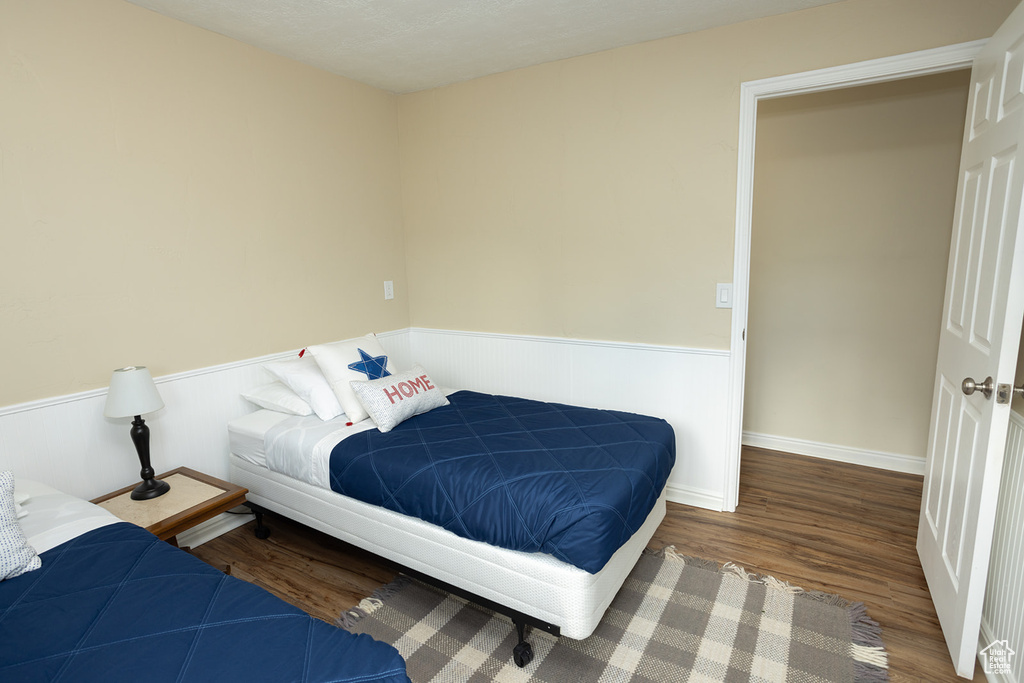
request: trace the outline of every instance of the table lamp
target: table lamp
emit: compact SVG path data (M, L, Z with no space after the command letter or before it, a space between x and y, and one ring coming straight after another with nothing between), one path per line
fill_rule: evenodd
M142 366L130 366L114 370L104 410L105 417L115 418L134 417L130 434L137 451L141 466L142 483L133 490L130 496L132 500L147 500L161 496L170 489L169 484L155 479L155 473L150 464L149 429L140 415L150 413L165 407L163 401L147 368Z

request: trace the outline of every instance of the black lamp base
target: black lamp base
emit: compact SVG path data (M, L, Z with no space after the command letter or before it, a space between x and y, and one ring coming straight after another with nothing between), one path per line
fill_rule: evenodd
M132 491L130 498L134 500L149 500L160 496L169 491L170 487L167 482L155 479L155 473L150 464L149 439L149 428L138 414L133 421L130 434L137 451L142 468L140 474L143 481Z
M166 482L160 480L150 479L144 481L133 490L130 496L131 500L149 500L160 496L168 492L170 488Z

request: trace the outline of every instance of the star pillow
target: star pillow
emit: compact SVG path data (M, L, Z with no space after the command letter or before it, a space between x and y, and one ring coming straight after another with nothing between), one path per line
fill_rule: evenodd
M361 348L356 348L362 360L348 364L348 369L366 374L368 380L378 379L392 375L386 368L388 358L384 355L373 357Z
M367 418L368 414L356 396L349 382L379 379L393 374L396 370L389 362L388 356L372 332L363 337L327 344L310 346L307 349L318 365L349 420L355 423Z

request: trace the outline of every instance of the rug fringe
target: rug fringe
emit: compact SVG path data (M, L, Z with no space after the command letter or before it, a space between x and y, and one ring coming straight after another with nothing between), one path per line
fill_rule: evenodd
M854 661L853 663L855 683L888 683L889 679L888 670L882 669Z
M728 562L722 566L723 573L729 573L749 583L758 583L763 585L769 589L778 591L793 595L797 595L803 593L803 589L770 575L762 575L749 572L742 567L730 562Z
M710 560L680 554L672 544L664 547L661 551L654 553L670 560L681 562L688 566L705 570L731 574L745 581L764 585L768 588L791 594L800 594L805 592L803 589L769 575L762 575L749 572L742 567L731 562L723 564ZM845 607L848 603L844 601L840 606Z
M855 674L855 682L872 683L889 680L888 671L888 655L884 648L881 638L881 626L868 616L866 607L863 602L849 603L847 610L850 621L852 643L850 647L850 655L854 662Z
M804 593L804 589L793 585L788 582L780 580L773 576L765 576L761 578L765 586L771 589L793 595Z
M680 554L679 554L674 545L664 547L660 554L667 560L677 561L686 564L686 557Z
M354 627L357 623L384 605L384 600L393 596L404 587L410 583L411 579L404 575L399 575L394 581L377 589L368 597L361 600L359 604L343 612L336 622L338 626L347 629Z
M848 615L849 614L854 643L864 646L873 647L882 647L881 628L879 624L868 616L866 606L861 602L850 604Z
M874 666L879 668L888 669L887 653L881 647L868 647L855 644L851 646L851 656L855 661Z
M850 608L855 604L839 595L818 591L806 591L805 596L810 599L823 603L829 606L844 608Z
M722 573L731 574L740 579L749 583L761 583L758 579L758 575L748 572L745 568L730 562L726 562L721 569Z

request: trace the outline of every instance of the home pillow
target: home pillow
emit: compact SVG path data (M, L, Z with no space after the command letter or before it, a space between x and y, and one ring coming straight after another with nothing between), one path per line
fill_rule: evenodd
M351 388L380 431L386 433L405 420L409 418L449 404L445 394L434 384L421 366L416 365L412 370L398 373L380 379L368 381L351 381Z
M389 364L387 355L373 333L362 337L344 341L312 346L307 349L312 355L349 419L353 424L367 418L368 414L353 391L350 382L375 380L387 377L398 370Z
M0 581L12 578L41 567L41 561L36 552L27 542L18 521L14 498L14 478L12 472L3 470L0 474Z
M263 408L279 412L303 416L309 416L313 411L309 404L301 398L292 390L282 382L276 381L271 383L255 387L241 394L243 398Z
M308 356L267 363L262 366L287 386L309 405L319 418L326 421L334 418L344 412L327 381L314 360Z

